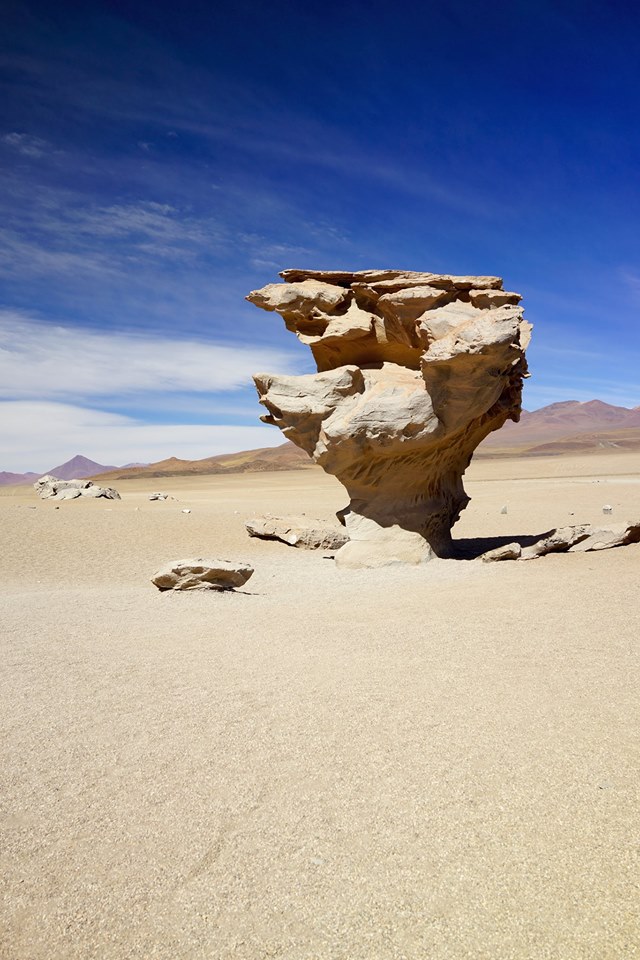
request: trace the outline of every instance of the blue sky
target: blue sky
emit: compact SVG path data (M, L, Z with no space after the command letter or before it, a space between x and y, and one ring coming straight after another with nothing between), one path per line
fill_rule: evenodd
M311 357L275 316L244 302L245 293L272 280L285 267L350 268L392 267L456 273L497 274L523 295L527 318L535 324L525 405L529 410L558 400L598 398L629 407L640 403L640 229L640 8L628 2L432 2L214 3L50 2L4 1L0 65L0 469L41 470L79 451L104 463L204 455L282 442L279 432L259 424L251 371L312 372Z

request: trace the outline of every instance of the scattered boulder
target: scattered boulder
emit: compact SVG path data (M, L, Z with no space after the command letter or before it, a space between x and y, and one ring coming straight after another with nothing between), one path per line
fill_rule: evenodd
M531 560L555 552L591 552L640 542L640 520L616 525L610 529L593 528L590 524L565 527L550 531L542 536L537 542L524 548L516 542L505 545L484 553L481 557L484 563L505 560Z
M162 591L173 590L205 590L228 591L244 585L253 574L254 568L248 564L235 561L201 558L195 558L170 562L154 574L150 581Z
M268 515L245 521L245 526L250 536L263 539L278 540L292 546L304 549L317 549L334 550L341 547L348 542L349 537L345 529L325 520L309 519L305 515L284 517L275 517Z
M80 489L80 494L85 497L101 498L102 497L109 499L120 499L119 493L112 488L106 488L90 483L90 484Z
M613 509L612 505L606 504L602 506L602 513L606 515L610 515L613 513Z
M81 490L73 487L60 489L52 499L61 500L68 500L75 499L81 496Z
M590 525L584 524L575 526L568 526L552 530L535 543L522 549L519 559L524 560L533 559L554 552L564 552L588 537L591 531Z
M516 542L512 542L489 551L482 555L483 562L496 562L498 561L520 559L522 548L520 544Z
M165 501L169 499L175 499L175 498L166 493L158 492L154 492L148 497L149 501Z
M44 475L32 485L41 499L51 499L62 500L75 499L81 496L94 498L121 499L120 494L114 488L97 486L90 480L82 479L62 480L50 475Z
M640 521L612 525L611 529L594 529L587 538L570 548L570 552L587 552L601 550L640 542Z

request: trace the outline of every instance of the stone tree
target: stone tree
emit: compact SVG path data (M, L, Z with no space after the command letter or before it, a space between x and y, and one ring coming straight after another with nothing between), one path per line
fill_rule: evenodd
M391 270L349 272L286 270L281 273L284 283L270 284L249 294L248 301L282 316L288 329L312 350L318 373L299 376L257 374L254 378L261 402L269 413L260 419L276 426L346 487L351 501L341 514L351 540L335 554L341 566L375 566L393 562L417 563L452 554L451 528L469 501L461 480L478 443L508 420L519 420L523 378L528 375L525 354L532 327L523 319L519 294L503 291L500 277L458 276Z

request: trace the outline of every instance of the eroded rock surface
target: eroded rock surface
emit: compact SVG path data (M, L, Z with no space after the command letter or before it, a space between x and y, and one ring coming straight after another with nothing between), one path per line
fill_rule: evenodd
M503 291L501 278L444 275L393 270L351 272L284 270L284 283L271 284L248 295L248 301L282 316L288 329L311 348L319 373L295 377L258 373L254 378L261 401L269 413L261 419L279 427L286 436L344 484L351 499L344 516L349 540L335 556L339 566L373 566L395 562L417 563L451 552L451 528L468 502L461 479L477 445L508 419L519 420L523 377L527 375L525 352L531 329L518 305L521 295Z
M32 485L41 499L49 499L62 500L75 499L79 497L121 499L120 494L114 488L98 486L91 481L84 479L61 480L51 475L44 475Z
M519 559L521 555L522 549L521 545L516 542L512 542L485 552L480 558L485 562L494 562Z
M250 536L265 539L275 539L295 547L305 549L318 549L335 550L344 546L349 538L344 528L339 527L326 521L308 518L304 515L284 517L266 516L255 518L246 521L245 526Z
M567 552L571 553L597 551L640 542L640 520L612 525L609 529L594 528L589 524L584 524L559 528L548 532L534 543L522 548L517 542L484 553L481 558L485 562L494 562L506 560L532 560L550 553Z
M171 590L215 590L219 591L230 590L243 586L253 574L254 570L249 564L225 560L201 558L193 558L168 563L152 576L152 583L162 591Z

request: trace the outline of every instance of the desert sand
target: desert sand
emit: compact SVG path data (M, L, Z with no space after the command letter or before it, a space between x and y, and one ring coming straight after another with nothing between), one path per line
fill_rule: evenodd
M9 960L183 960L399 960L405 958L496 960L627 960L640 955L639 615L640 545L597 553L552 556L529 562L433 561L425 566L342 571L321 554L248 538L242 520L259 512L304 513L328 519L346 500L339 483L316 468L307 471L119 482L122 501L40 501L29 487L0 490L2 665L2 958ZM640 516L640 453L474 462L464 482L473 500L453 532L474 550L569 523L602 522L602 504L612 504L614 520ZM197 555L249 560L256 574L239 593L158 593L148 579L166 560ZM180 500L148 502L152 490L164 489Z

